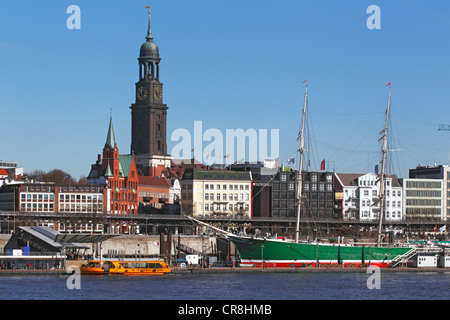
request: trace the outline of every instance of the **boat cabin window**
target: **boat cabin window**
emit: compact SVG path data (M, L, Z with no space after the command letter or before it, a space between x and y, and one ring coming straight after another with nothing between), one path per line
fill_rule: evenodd
M119 264L118 268L120 268L122 267L126 269L131 268L140 268L157 269L161 269L165 267L169 267L165 264L166 263L162 264L158 262L125 262L127 263L123 263Z
M98 262L90 262L88 266L90 268L100 268L100 263Z

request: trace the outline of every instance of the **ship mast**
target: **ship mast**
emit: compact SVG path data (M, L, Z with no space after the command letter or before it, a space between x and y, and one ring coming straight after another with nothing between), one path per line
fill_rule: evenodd
M308 82L306 79L304 82L306 85L302 115L302 123L301 130L297 139L300 143L299 151L300 153L299 170L298 168L297 179L298 183L297 188L297 212L296 229L295 242L297 243L299 242L300 226L300 220L302 201L302 168L303 164L304 142L304 131L306 112L307 100L308 86Z
M379 178L380 184L380 206L379 221L377 239L377 246L379 247L381 246L382 226L382 222L384 213L385 191L384 192L385 184L384 178L385 172L385 167L387 148L388 119L390 107L391 93L391 83L388 84L389 88L388 105L387 104L386 115L385 126L384 130L379 133L384 135L378 141L383 140L382 153L382 161L380 179Z

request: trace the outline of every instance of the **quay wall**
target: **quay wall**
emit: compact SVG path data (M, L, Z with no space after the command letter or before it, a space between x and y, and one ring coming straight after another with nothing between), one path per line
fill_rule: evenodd
M102 242L102 247L103 255L107 255L108 252L129 255L137 255L139 250L141 255L159 255L162 249L164 255L168 247L163 242L169 240L167 236L164 236L162 243L160 235L121 235ZM194 236L180 235L180 244L188 247L200 252L210 255L216 252L216 237L212 236ZM172 235L171 248L171 254L175 254L177 252L173 242L178 243L178 235ZM84 243L88 248L85 253L88 254L92 254L92 244L88 243Z
M182 247L187 247L200 253L202 252L207 255L217 255L217 251L221 251L223 258L225 252L232 256L237 253L233 244L226 245L225 239L219 239L215 236L205 235L171 235L170 239L166 234L162 237L159 235L120 235L101 242L103 256L119 254L123 256L135 256L139 254L142 256L157 256L161 254L165 255L169 253L167 248L170 248L170 254L177 254L176 244L180 243ZM19 249L24 245L17 242L17 238L9 234L0 234L0 248ZM77 253L80 255L93 255L93 248L98 256L100 249L99 244L83 243L87 248L86 250L82 249ZM181 251L182 254L186 253Z

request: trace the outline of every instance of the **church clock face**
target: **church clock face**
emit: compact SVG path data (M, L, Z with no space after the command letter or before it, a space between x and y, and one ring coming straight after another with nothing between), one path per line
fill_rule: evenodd
M154 98L156 101L160 101L162 97L162 92L161 88L155 88L154 91Z
M146 99L147 95L147 89L143 87L139 87L137 90L137 98L138 100L142 100Z

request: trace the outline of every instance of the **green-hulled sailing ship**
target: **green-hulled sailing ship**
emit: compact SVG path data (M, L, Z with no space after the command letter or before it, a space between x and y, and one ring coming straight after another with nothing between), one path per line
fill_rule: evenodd
M305 119L308 95L308 84L305 80L306 85L302 115L302 124L298 139L300 158L297 179L298 186L297 191L297 215L295 241L280 239L274 239L235 235L190 217L195 222L208 227L224 235L236 246L242 265L268 268L273 267L289 267L329 265L355 266L355 267L371 265L382 267L393 266L414 251L414 247L408 245L388 247L381 245L382 223L384 204L384 174L386 157L388 122L391 93L391 88L389 83L389 95L386 116L385 127L383 131L383 155L381 163L380 186L380 208L377 243L372 246L357 245L340 243L304 242L299 240L302 202L302 168L303 164Z

